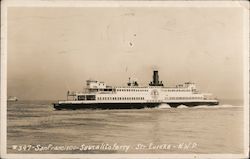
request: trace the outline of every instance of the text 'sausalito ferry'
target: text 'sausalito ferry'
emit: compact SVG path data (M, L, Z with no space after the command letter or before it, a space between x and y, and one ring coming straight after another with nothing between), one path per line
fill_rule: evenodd
M100 82L93 80L87 80L87 89L83 92L67 92L67 100L61 101L54 103L54 108L57 109L131 109L150 108L159 106L161 104L167 104L172 107L176 107L180 105L190 106L207 105L218 105L219 101L215 98L212 97L212 94L206 93L200 93L196 88L195 84L190 82L185 83L174 87L164 87L162 81L159 81L158 71L153 71L153 81L149 83L149 86L140 87L136 81L129 81L126 87L115 87L107 86L104 82ZM68 100L70 96L72 99Z

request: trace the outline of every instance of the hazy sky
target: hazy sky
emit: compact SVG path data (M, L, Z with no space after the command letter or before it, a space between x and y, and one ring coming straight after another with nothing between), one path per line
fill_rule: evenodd
M67 90L75 90L80 91L85 85L85 81L90 78L106 82L109 85L125 85L129 77L136 78L141 85L147 85L152 77L152 70L156 68L159 72L160 78L166 86L173 86L188 81L194 81L202 92L211 92L219 98L242 99L243 91L243 60L242 51L243 37L242 29L243 25L241 8L10 8L8 12L8 95L16 96L21 99L64 99Z

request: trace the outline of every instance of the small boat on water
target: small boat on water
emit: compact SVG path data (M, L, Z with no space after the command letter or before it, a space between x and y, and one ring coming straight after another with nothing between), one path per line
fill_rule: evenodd
M9 96L7 100L9 102L14 102L18 101L18 98L14 96Z

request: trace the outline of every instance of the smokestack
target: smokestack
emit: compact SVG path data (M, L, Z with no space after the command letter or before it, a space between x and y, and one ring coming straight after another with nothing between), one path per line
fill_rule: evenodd
M159 82L159 78L158 71L156 70L154 71L153 72L153 81L148 84L151 86L163 86L163 83L161 82Z
M159 83L159 78L158 71L154 71L153 74L153 84L158 85Z

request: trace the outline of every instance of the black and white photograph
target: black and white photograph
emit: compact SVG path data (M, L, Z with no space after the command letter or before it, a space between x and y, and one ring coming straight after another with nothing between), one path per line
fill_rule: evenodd
M15 0L11 1L2 0L1 6L1 158L138 158L249 158L249 17L249 1L244 1L79 1L75 0L39 1L27 0L22 2Z

